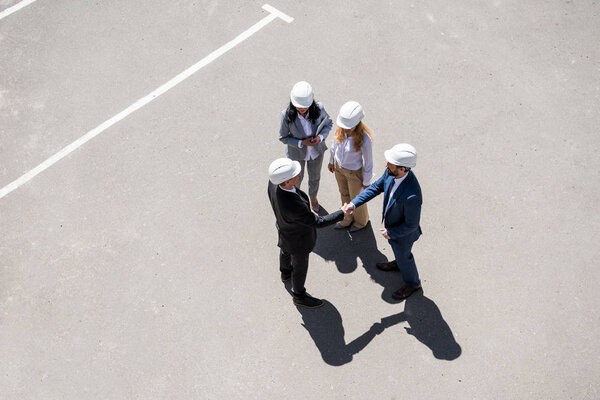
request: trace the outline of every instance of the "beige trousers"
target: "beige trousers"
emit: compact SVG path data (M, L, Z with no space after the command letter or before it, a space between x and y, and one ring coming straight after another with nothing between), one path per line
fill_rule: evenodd
M348 203L361 192L362 188L363 172L363 168L356 170L349 170L341 167L335 162L334 174L337 182L341 198L342 204ZM345 215L340 224L344 226L348 226L352 224L358 228L362 228L365 227L369 220L367 205L365 204L352 211L354 212L350 215Z

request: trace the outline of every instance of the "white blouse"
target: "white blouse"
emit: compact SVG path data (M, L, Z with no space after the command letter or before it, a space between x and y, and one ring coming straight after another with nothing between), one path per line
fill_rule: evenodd
M306 136L308 137L312 136L312 128L311 123L308 119L308 112L305 117L298 113L297 116L300 121ZM319 157L320 155L315 146L308 146L305 158L305 160L313 160ZM299 140L298 148L302 148L301 140ZM320 139L323 140L323 136L319 135Z
M373 167L372 144L370 137L365 132L362 146L359 152L355 151L353 144L353 137L347 137L342 143L338 143L334 138L333 144L330 150L330 164L334 164L334 158L340 167L350 170L357 170L364 166L363 177L363 186L370 186L373 175Z

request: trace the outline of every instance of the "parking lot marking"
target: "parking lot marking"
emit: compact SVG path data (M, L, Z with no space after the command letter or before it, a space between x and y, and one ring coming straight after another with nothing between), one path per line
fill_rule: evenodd
M12 6L1 12L0 13L0 20L27 6L38 0L24 0Z
M36 167L1 189L0 190L0 198L2 198L54 164L81 146L113 125L144 106L186 79L242 42L257 32L276 18L280 18L289 24L294 19L292 18L265 3L262 8L270 13L251 27L232 40L211 53L190 67L144 97L132 104L124 110L102 123L43 162Z
M264 10L282 19L286 22L289 23L293 22L294 18L291 17L285 14L273 7L268 4L264 4L262 7Z

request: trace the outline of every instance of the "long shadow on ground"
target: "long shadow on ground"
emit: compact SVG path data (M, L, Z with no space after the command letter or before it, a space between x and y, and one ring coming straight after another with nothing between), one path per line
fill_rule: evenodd
M298 308L303 320L303 326L309 333L315 344L320 352L323 359L327 364L334 366L340 366L352 361L354 355L357 354L367 346L373 339L378 334L382 333L384 329L402 321L401 313L388 317L384 323L374 323L369 330L350 342L346 343L344 329L341 316L335 306L324 299L324 304L321 308L315 309Z
M405 306L403 314L403 320L408 322L410 327L405 328L407 333L413 336L431 350L435 358L446 360L453 360L459 357L462 352L461 346L456 341L450 328L444 319L439 309L435 303L424 295L421 290L405 300Z
M378 262L387 261L387 257L379 251L371 222L365 228L352 234L346 229L334 229L333 226L319 229L317 235L317 242L313 252L328 261L333 261L339 272L346 274L356 271L359 261L373 281L383 287L382 299L389 303L397 303L392 297L393 292L402 286L403 282L400 274L386 272L378 270L374 265ZM327 214L322 206L319 214ZM390 254L393 256L390 248Z
M350 342L346 343L341 315L333 304L326 301L323 307L315 310L299 308L303 321L303 325L308 331L320 352L324 361L328 364L338 366L352 361L354 355L366 347L374 337L385 329L404 321L410 325L405 328L406 332L428 347L437 359L454 360L462 354L461 346L457 343L451 330L434 301L426 297L421 290L405 300L404 311L384 318L373 324L369 330ZM350 273L357 269L359 259L372 280L383 287L381 298L389 303L399 303L390 295L403 285L400 272L386 272L378 270L375 266L377 262L386 261L386 257L378 249L371 223L359 232L351 233L346 230L336 230L331 227L318 230L317 242L314 252L328 261L334 261L336 266L341 273ZM327 210L321 209L321 214L326 214ZM397 355L403 354L400 349Z
M323 361L332 366L340 366L352 361L354 356L364 349L375 337L386 329L402 322L407 322L410 326L403 329L429 348L435 358L450 361L459 357L462 352L461 346L457 343L451 331L434 302L426 297L420 292L407 299L404 312L388 316L372 324L369 330L353 340L347 343L341 315L334 305L326 300L321 308L315 309L298 308L303 320L302 326L307 330L321 354ZM393 358L395 352L400 358L404 353L402 349L390 348L390 354Z

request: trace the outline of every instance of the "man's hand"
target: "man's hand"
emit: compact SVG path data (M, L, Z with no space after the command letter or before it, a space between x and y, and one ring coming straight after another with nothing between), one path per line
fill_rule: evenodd
M328 170L332 173L334 173L335 167L334 169L334 164L328 164L327 169L328 167Z
M389 240L390 238L390 237L387 232L387 229L383 228L380 228L380 231L384 238L385 238Z
M313 146L318 144L321 140L320 136L315 136L314 138L310 139Z
M346 202L342 207L342 211L343 211L345 215L349 215L352 214L352 213L355 208L355 206L351 203L346 204Z

